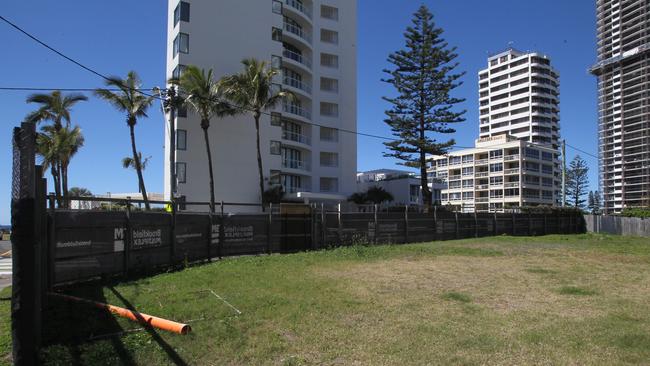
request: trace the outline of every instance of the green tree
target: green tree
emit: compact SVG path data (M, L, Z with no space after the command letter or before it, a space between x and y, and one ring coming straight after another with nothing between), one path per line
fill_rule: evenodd
M50 168L52 172L55 188L55 192L62 192L62 199L57 196L59 207L69 208L68 191L68 170L70 162L74 156L84 144L84 138L80 128L76 126L72 128L65 126L57 130L55 126L44 126L37 137L37 153L42 159L44 169Z
M69 193L71 197L91 197L93 196L92 192L88 189L83 187L74 187L70 188Z
M392 194L384 189L385 188L375 186L368 189L369 190L365 193L367 200L375 204L380 204L384 202L391 202L395 199Z
M47 121L52 122L53 131L44 131L45 136L41 136L37 139L44 145L36 147L43 159L45 165L50 168L53 180L56 200L60 208L63 204L62 193L66 193L62 186L62 182L67 181L67 175L64 180L62 162L58 160L60 154L55 148L55 136L64 126L69 129L71 121L71 111L73 106L81 101L86 101L87 97L81 94L74 94L63 95L59 90L46 94L41 93L28 96L27 103L34 103L40 105L40 107L26 116L25 120L29 122L38 123Z
M109 78L105 83L105 86L120 89L117 93L108 89L97 89L94 94L109 103L120 112L126 113L126 121L129 128L130 134L132 154L137 174L140 191L142 194L146 209L149 210L150 208L143 176L141 163L136 145L135 132L135 128L138 118L147 117L146 113L148 109L153 103L154 97L143 94L140 90L141 86L141 82L139 77L135 71L130 71L125 79L115 76Z
M362 205L367 203L368 202L368 198L365 192L356 192L358 193L353 193L348 199L349 202L352 202L358 205Z
M259 190L263 208L266 203L264 199L264 178L260 144L260 120L262 113L273 108L284 99L292 99L296 97L290 92L273 89L273 78L280 72L268 66L265 62L254 59L246 59L242 61L244 69L241 73L230 76L223 79L223 83L226 88L226 96L238 109L240 113L251 113L254 119L256 134L256 144L259 186Z
M136 169L136 166L135 161L132 157L128 156L122 159L122 167L126 169ZM146 168L151 158L151 156L144 158L142 157L142 153L138 151L138 157L140 161L142 171L146 170Z
M587 201L587 208L589 212L593 214L595 210L594 208L595 204L594 197L594 193L593 191L589 191Z
M458 80L465 74L453 72L458 66L456 48L450 47L442 37L443 30L437 27L433 20L433 15L423 4L414 15L412 23L405 32L406 43L405 48L389 55L388 62L392 65L392 69L383 70L390 76L382 80L392 85L398 96L382 98L393 106L385 112L388 117L384 120L391 128L393 135L398 138L394 141L385 143L389 152L383 155L400 160L402 165L420 169L421 187L425 207L430 207L432 203L432 195L428 183L426 159L429 154L440 155L445 154L449 148L455 144L454 140L440 142L430 134L449 134L456 131L448 125L464 121L464 111L455 112L451 109L465 100L450 97L450 92L463 83Z
M585 199L584 197L587 193L589 183L588 178L588 167L586 161L578 155L571 161L567 170L566 188L567 190L567 199L569 204L577 208L583 208L585 205Z
M215 210L214 180L214 176L212 160L212 156L208 131L212 117L224 117L230 115L234 115L237 111L224 99L222 84L213 78L213 69L206 71L190 64L183 72L180 78L169 79L169 83L179 86L179 92L185 95L185 100L200 117L201 121L201 127L203 131L207 157L207 161L209 173L209 186L211 210Z

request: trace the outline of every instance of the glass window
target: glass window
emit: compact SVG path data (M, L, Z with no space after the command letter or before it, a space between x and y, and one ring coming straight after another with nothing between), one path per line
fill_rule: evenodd
M187 131L185 130L179 130L181 129L177 130L176 146L177 150L186 150L187 148Z
M269 183L273 185L277 185L281 184L281 171L277 170L271 170L270 172L270 176Z
M277 0L273 0L272 7L272 9L273 13L280 14L282 14L283 6L282 2Z
M175 78L180 78L182 74L185 70L186 69L186 65L178 64L174 69L172 73L172 76Z
M277 141L271 141L270 144L270 153L273 155L281 155L281 142Z
M271 65L274 69L278 70L282 68L282 58L279 56L273 55L271 59Z
M281 42L282 40L282 30L279 28L273 27L272 30L272 40Z
M338 130L334 128L322 127L320 129L320 137L321 141L336 142L338 141Z
M180 21L189 22L190 20L190 4L186 2L182 1L176 6L176 7L174 11L174 26L176 26L179 22Z
M321 17L324 18L332 20L337 20L339 19L339 15L338 8L333 7L325 5L321 5Z
M282 124L282 116L281 114L276 112L272 112L271 115L271 125L274 126L281 126Z
M186 183L186 172L187 164L183 162L177 162L176 165L176 174L178 183Z
M177 113L177 117L183 118L187 118L188 113L187 108L188 107L182 106L178 108Z
M498 172L503 171L503 164L501 163L497 163L495 164L490 164L490 172Z
M174 40L173 49L174 56L175 56L180 53L185 53L185 54L189 53L189 35L184 33L179 33Z
M339 40L339 37L338 32L331 30L325 29L321 29L321 42L333 44L338 44Z

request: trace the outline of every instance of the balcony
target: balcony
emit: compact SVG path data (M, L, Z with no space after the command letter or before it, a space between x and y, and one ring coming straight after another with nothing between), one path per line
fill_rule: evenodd
M504 174L507 175L519 174L519 168L514 168L512 169L506 169L504 170Z
M283 159L282 162L282 167L284 168L300 170L305 171L311 171L311 166L309 162L301 160L289 159Z
M296 0L285 0L285 4L289 7L296 10L311 20L312 18L312 10L300 2Z
M484 184L480 185L476 185L476 189L479 190L487 190L489 189L489 185L487 184Z
M489 161L487 160L489 159L478 159L480 160L475 160L475 165L487 165Z
M309 120L311 119L311 113L302 107L300 106L289 104L283 104L283 112L289 113L295 115L305 118Z
M312 38L310 34L301 28L292 24L286 23L285 21L284 26L284 30L296 36L310 45L312 44Z
M476 199L475 197L475 202L478 203L488 203L489 201L489 197L477 197Z
M504 157L504 161L510 161L519 160L519 155L508 155Z
M296 142L307 145L311 145L311 141L310 137L304 135L284 130L282 132L282 139Z
M283 49L283 57L287 59L292 60L307 68L311 70L312 65L311 61L302 55L295 52L287 49Z
M485 172L476 172L475 175L476 178L487 177L489 176L489 172L487 171L483 171Z
M303 81L292 77L284 76L283 79L283 83L286 87L287 86L301 90L308 94L312 94L312 89L310 85Z
M509 183L505 183L504 188L519 188L519 182L507 182Z

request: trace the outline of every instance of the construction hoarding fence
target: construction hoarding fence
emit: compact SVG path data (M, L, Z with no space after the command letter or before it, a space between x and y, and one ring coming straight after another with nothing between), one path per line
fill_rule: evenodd
M370 212L345 212L339 209L327 209L323 207L291 204L282 206L266 213L250 213L242 214L216 213L120 211L49 210L49 285L52 286L94 278L156 271L170 267L222 257L271 253L287 253L358 244L396 244L500 235L539 235L559 233L567 234L584 232L584 223L580 215L508 214L466 214L437 209L429 213L410 211L407 207L396 210L374 210Z

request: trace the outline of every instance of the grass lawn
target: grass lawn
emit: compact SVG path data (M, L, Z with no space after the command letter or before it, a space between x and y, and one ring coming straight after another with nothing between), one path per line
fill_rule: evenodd
M46 316L45 347L41 356L45 364L108 364L293 365L316 364L333 365L478 364L571 364L592 365L615 364L650 364L650 239L593 235L535 237L500 237L397 246L355 247L300 254L236 258L109 287L81 287L66 289L66 293L94 299L191 324L193 330L187 337L149 329L138 331L140 325L87 308L54 299ZM7 300L0 303L0 355L10 352ZM211 290L241 311L240 315L212 294ZM0 363L10 361L0 356Z

